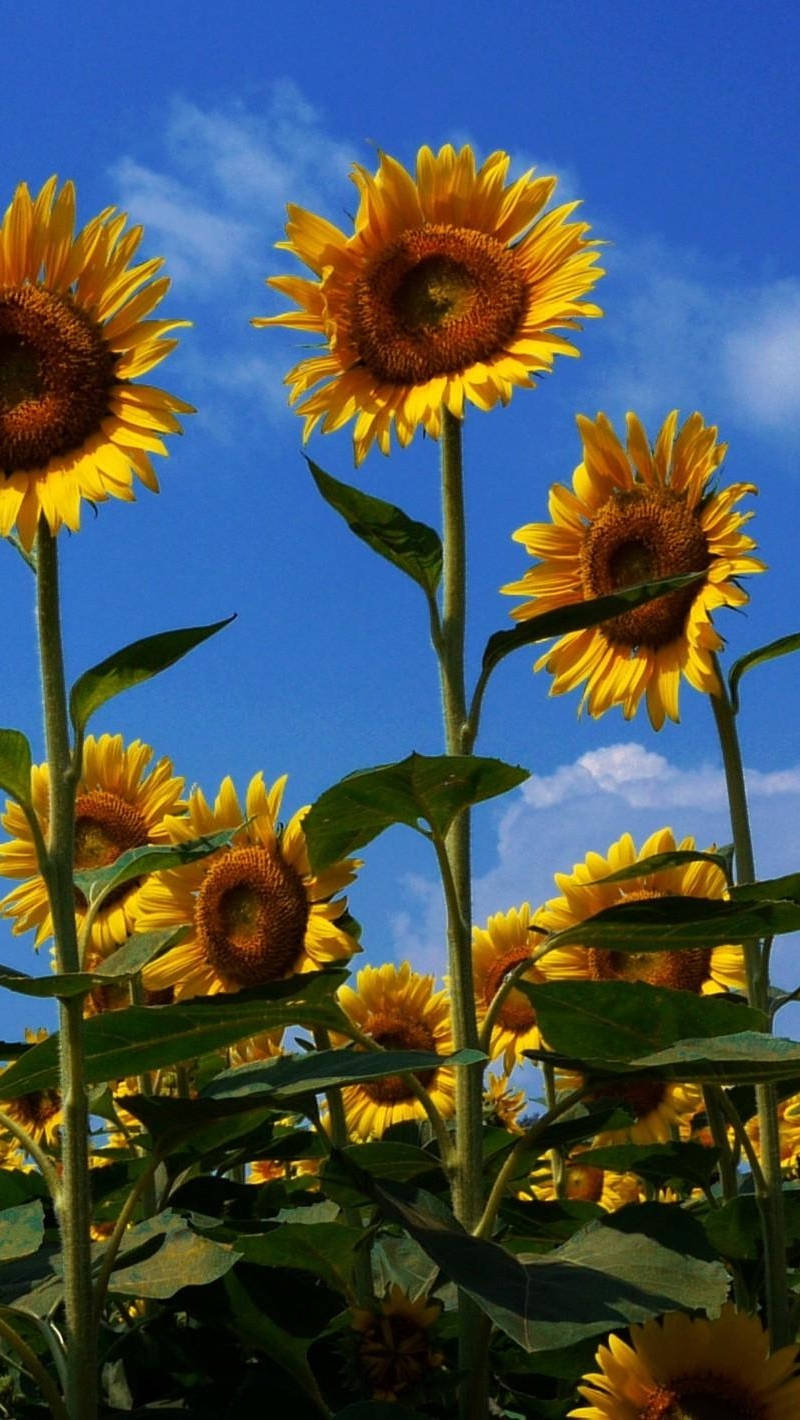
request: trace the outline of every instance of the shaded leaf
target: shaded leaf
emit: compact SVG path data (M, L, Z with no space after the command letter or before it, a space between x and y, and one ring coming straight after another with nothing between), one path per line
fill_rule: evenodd
M396 1402L370 1401L360 1401L346 1406L343 1410L338 1410L332 1420L426 1420L425 1416L418 1410L409 1408Z
M729 881L733 849L732 845L713 852L681 850L677 849L672 851L655 854L608 875L592 881L605 884L638 879L650 874L684 866L697 861L710 863L718 866Z
M413 753L404 760L353 773L322 794L313 805L303 824L312 864L317 872L367 843L393 824L402 823L419 830L421 821L428 824L433 832L443 838L458 813L466 807L509 791L527 778L529 772L494 759L471 756L424 756Z
M298 1384L315 1410L325 1415L329 1413L320 1395L316 1381L307 1361L307 1351L310 1343L309 1339L293 1335L278 1325L253 1298L240 1275L228 1272L224 1284L239 1333L245 1342L263 1351Z
M800 929L800 902L771 900L759 901L754 891L744 900L745 890L757 888L758 884L747 884L732 901L675 896L627 902L610 907L550 937L548 947L585 943L595 947L610 946L615 950L645 952L713 946L744 941L766 935L776 935Z
M441 578L442 562L442 548L438 533L433 529L408 517L400 508L365 493L328 475L311 458L306 459L321 495L344 519L352 531L370 547L417 582L428 595L434 594Z
M298 1221L288 1223L261 1234L240 1235L236 1241L237 1249L247 1261L263 1266L298 1268L322 1278L333 1290L348 1295L356 1248L364 1243L365 1235L361 1230L336 1222L307 1223Z
M37 1199L4 1209L0 1218L0 1261L5 1262L12 1259L22 1258L37 1252L44 1235L43 1204Z
M347 975L345 971L335 970L300 975L262 987L164 1006L134 1007L89 1017L84 1023L87 1084L94 1084L189 1060L254 1034L277 1027L299 1024L339 1030L342 1022L341 1011L331 996ZM16 1060L3 1074L3 1094L10 1099L35 1090L54 1088L58 1081L58 1035L57 1031Z
M629 1203L611 1214L606 1214L599 1220L601 1225L616 1232L645 1236L676 1253L713 1262L718 1258L718 1252L711 1244L700 1220L679 1204L660 1202Z
M441 1165L436 1157L416 1146L383 1140L357 1145L348 1145L340 1151L336 1151L324 1162L320 1175L320 1185L335 1202L344 1207L362 1203L372 1197L371 1181L382 1180L399 1183L424 1180L430 1187L432 1182L430 1175L441 1173ZM368 1187L358 1183L361 1172L369 1181Z
M230 846L238 829L225 829L209 835L172 845L146 845L128 850L106 867L79 872L74 875L74 883L88 902L92 903L128 882L161 871L174 869L201 859L222 848Z
M198 645L229 624L234 618L230 617L206 626L177 629L140 639L119 650L81 675L72 688L69 703L71 719L77 731L84 729L92 714L109 700L123 691L147 680L173 664Z
M14 729L0 729L0 790L4 791L21 804L30 806L31 801L31 772L32 758L29 742L23 733Z
M729 689L734 713L738 713L740 707L739 692L739 684L742 676L756 666L800 649L800 633L794 633L785 636L752 651L737 660L731 668L729 674Z
M638 1068L656 1072L675 1078L722 1083L729 1081L755 1083L776 1081L797 1075L800 1064L800 1042L766 1035L760 1032L743 1032L712 1039L689 1039L680 1041L670 1048L632 1062Z
M581 1162L593 1167L613 1170L621 1173L632 1172L659 1187L673 1180L679 1180L697 1187L708 1187L717 1167L720 1150L691 1141L681 1142L675 1140L664 1143L614 1145L581 1152Z
M730 897L737 902L781 901L800 902L800 873L793 873L775 878L734 885L730 889Z
M764 1022L760 1013L746 1005L721 996L703 996L637 981L594 981L564 980L537 984L522 980L516 987L532 1000L544 1040L553 1051L581 1059L612 1059L618 1061L631 1060L690 1036L726 1036L742 1031L758 1031Z
M343 1048L315 1051L303 1056L287 1056L268 1062L255 1062L220 1073L204 1090L204 1098L215 1099L278 1094L284 1099L298 1094L318 1091L336 1086L370 1081L408 1072L419 1072L449 1066L476 1064L487 1059L483 1052L467 1049L444 1057L430 1051L391 1051L373 1052Z
M174 943L184 929L179 928L132 935L123 946L103 961L102 966L94 971L47 975L43 977L32 977L9 966L0 965L0 986L13 992L36 997L58 997L64 999L81 994L110 983L120 983L137 974L147 962Z
M600 624L670 592L683 588L705 576L705 572L697 572L641 584L616 591L612 594L598 598L581 601L540 614L511 629L495 633L489 638L483 655L482 672L483 678L504 658L515 650L534 643Z
M148 1298L165 1299L173 1296L184 1287L206 1285L225 1275L236 1263L239 1257L231 1246L214 1242L201 1236L184 1223L167 1232L160 1247L145 1259L116 1269L112 1272L109 1287L109 1293ZM137 1231L133 1229L127 1241L131 1243Z

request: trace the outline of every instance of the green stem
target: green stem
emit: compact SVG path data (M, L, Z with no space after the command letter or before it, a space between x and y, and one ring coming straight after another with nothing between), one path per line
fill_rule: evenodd
M102 1262L94 1288L92 1302L94 1321L98 1325L106 1297L109 1283L123 1237L139 1200L153 1180L162 1159L156 1154L145 1167L129 1193L119 1214L102 1257Z
M765 1186L757 1195L762 1230L765 1264L766 1317L773 1347L778 1348L789 1342L789 1304L786 1271L786 1233L776 1091L772 1085L756 1085L756 1096L762 1163ZM737 883L755 881L755 869L744 773L734 711L719 662L713 658L720 689L710 697L721 748L728 796L735 853ZM747 978L748 1003L765 1014L769 1026L769 1003L768 956L757 939L743 943Z
M56 1386L34 1352L10 1324L0 1315L0 1335L18 1356L22 1364L37 1385L47 1404L51 1414L57 1420L70 1420L70 1417Z
M446 408L442 408L441 473L443 562L441 623L438 653L446 754L456 756L471 752L473 738L468 723L465 678L467 555L461 436L461 423ZM437 850L447 898L448 965L454 1049L479 1048L471 948L471 861L469 809L464 809L455 819L447 835L443 854ZM479 1064L457 1068L455 1084L456 1153L452 1184L453 1207L457 1218L470 1231L480 1219L483 1197L482 1162L482 1112L483 1066ZM463 1291L459 1295L459 1372L462 1378L459 1403L461 1420L482 1420L488 1411L488 1332L479 1308Z
M375 1298L372 1275L371 1249L368 1235L364 1235L364 1242L355 1247L353 1262L353 1284L356 1306L369 1308L374 1304ZM329 1136L331 1144L338 1149L344 1149L349 1141L346 1117L340 1088L331 1088L325 1092L329 1115ZM363 1223L360 1211L356 1206L343 1206L340 1211L346 1225L363 1230ZM313 1031L315 1044L318 1050L329 1050L332 1044L329 1032L321 1027Z
M59 1001L60 1082L63 1113L62 1131L63 1201L58 1216L62 1239L66 1319L67 1409L71 1420L95 1420L97 1409L97 1374L96 1333L92 1323L88 1143L89 1116L84 1059L82 995ZM80 769L71 756L61 632L56 540L42 519L37 532L37 618L46 743L50 785L50 816L45 875L53 920L58 971L77 972L80 968L76 929L73 883L75 790Z
M557 1200L562 1201L567 1198L567 1175L564 1156L561 1150L553 1147L549 1152L554 1191ZM555 1072L553 1066L545 1062L541 1065L545 1089L545 1100L550 1114L557 1106L557 1094L555 1084Z

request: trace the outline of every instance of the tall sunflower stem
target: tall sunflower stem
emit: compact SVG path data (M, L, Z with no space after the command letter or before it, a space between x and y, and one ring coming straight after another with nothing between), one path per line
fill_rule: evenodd
M375 1299L372 1271L371 1250L366 1234L364 1244L355 1247L353 1261L353 1286L355 1303L361 1307L370 1307ZM325 1096L329 1114L329 1137L331 1145L339 1149L344 1149L349 1141L346 1116L340 1088L334 1087L326 1091ZM342 1218L347 1225L363 1231L363 1222L359 1208L351 1205L343 1205L341 1209ZM329 1032L322 1028L315 1028L313 1032L315 1044L318 1050L329 1050L332 1044Z
M560 1149L555 1148L550 1150L549 1156L555 1197L560 1201L567 1198L567 1173L564 1155ZM555 1072L552 1065L544 1063L542 1069L545 1091L545 1097L548 1113L552 1113L557 1107L557 1093L555 1085Z
M446 409L442 408L441 477L443 563L441 633L435 646L439 666L446 754L456 756L471 752L473 739L468 723L465 677L467 554L461 433L461 422ZM448 964L454 1049L478 1048L471 948L471 885L470 814L467 808L456 817L438 854L447 904ZM482 1104L483 1070L481 1063L456 1069L456 1150L452 1181L452 1198L455 1215L469 1231L477 1225L483 1205L482 1162ZM482 1420L488 1411L488 1329L477 1305L463 1291L459 1296L459 1371L462 1378L459 1403L461 1420Z
M789 1304L786 1267L786 1232L781 1165L777 1097L773 1085L761 1084L755 1087L764 1188L757 1190L764 1253L766 1318L774 1349L789 1343ZM714 656L714 666L718 681L718 691L710 697L720 744L727 788L734 845L737 883L755 881L755 867L743 765L734 710L718 660ZM749 1004L763 1013L767 1021L766 1030L771 1030L769 1003L768 954L757 939L743 944Z
M63 1112L62 1137L63 1189L58 1218L62 1238L67 1357L66 1404L70 1420L95 1420L97 1413L97 1344L93 1321L90 1246L91 1207L89 1185L88 1140L89 1118L84 1052L83 995L59 1002L59 1062ZM53 922L58 971L73 972L80 970L74 906L74 804L78 770L71 753L61 631L56 540L42 518L37 530L37 619L46 744L50 786L50 821L45 874Z

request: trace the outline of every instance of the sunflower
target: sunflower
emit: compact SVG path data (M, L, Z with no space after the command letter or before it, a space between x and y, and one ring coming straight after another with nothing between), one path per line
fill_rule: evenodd
M565 1186L566 1198L570 1201L590 1202L598 1204L605 1211L612 1212L630 1203L639 1202L640 1191L638 1180L631 1173L621 1174L580 1161L583 1150L577 1149L565 1161ZM528 1185L529 1191L537 1200L550 1202L556 1199L556 1193L550 1165L543 1160L531 1173Z
M532 177L533 170L507 185L510 157L498 150L476 171L473 149L444 145L436 155L428 146L419 149L415 179L398 161L382 153L375 177L356 164L352 175L360 200L351 237L319 216L291 204L285 242L278 244L302 260L315 279L280 275L267 281L301 309L252 321L257 326L281 325L325 336L325 347L293 368L286 377L293 404L319 385L297 408L305 420L304 438L322 421L322 432L332 432L354 418L355 461L359 464L375 441L388 454L392 422L401 445L407 445L420 424L434 438L441 434L443 407L460 420L466 400L484 411L510 400L514 387L533 387L532 375L551 370L556 354L579 354L557 330L575 331L579 319L603 314L597 306L580 300L604 273L597 266L596 242L586 239L587 224L568 221L578 203L567 204L541 215L558 182L555 177Z
M524 1130L518 1121L527 1103L528 1096L524 1090L513 1090L508 1075L498 1076L490 1073L486 1076L483 1100L483 1111L485 1120L489 1123L515 1134L522 1134Z
M607 908L630 902L673 896L719 899L727 896L726 880L720 866L701 860L609 884L602 879L651 856L676 851L695 851L695 840L689 836L677 843L669 827L653 833L637 852L631 835L627 833L609 847L606 857L592 851L582 863L575 864L571 874L555 873L555 881L563 896L549 900L537 914L536 922L552 934L574 926ZM558 975L566 978L600 980L637 980L700 994L745 990L745 970L742 948L734 945L640 953L578 945L559 949ZM543 956L540 966L545 969L550 958Z
M243 810L230 777L224 779L212 810L199 788L190 795L186 817L166 819L167 835L176 843L228 829L235 830L231 846L178 869L152 875L143 889L137 909L137 926L143 931L186 925L184 941L144 968L142 980L147 989L174 988L175 1000L257 986L348 959L359 947L339 922L346 914L346 899L333 896L354 879L360 861L346 858L315 875L311 870L302 823L308 808L298 810L282 830L278 822L286 775L267 790L261 772L250 781Z
M63 1116L61 1092L52 1089L38 1090L19 1096L8 1101L2 1100L2 1071L0 1071L0 1107L10 1119L24 1128L34 1141L51 1147L58 1144ZM46 1028L33 1029L25 1028L25 1040L31 1046L40 1044L47 1039L49 1033Z
M453 1046L449 999L445 991L433 992L433 976L414 973L407 961L398 966L391 964L364 968L358 973L355 990L344 984L337 993L340 1005L356 1026L379 1045L388 1050L429 1050L444 1055L452 1052ZM356 1138L363 1140L382 1136L391 1125L404 1121L426 1118L424 1108L400 1075L343 1087L342 1099L349 1131ZM450 1068L440 1067L418 1072L418 1077L443 1117L452 1117L455 1107L454 1071Z
M533 916L528 902L518 907L489 917L485 928L473 927L472 942L473 978L478 1019L482 1022L495 995L510 973L527 959L544 939L545 930L538 933L532 929ZM505 997L492 1028L489 1053L492 1060L502 1056L504 1070L508 1073L516 1063L524 1063L524 1051L539 1049L542 1043L533 1005L522 991L512 988ZM524 973L524 979L536 983L557 978L565 973L573 975L572 955L556 949ZM538 913L535 918L538 927Z
M441 1315L442 1303L423 1296L413 1300L395 1283L375 1308L352 1308L350 1325L359 1337L357 1349L357 1367L367 1382L373 1399L392 1402L424 1381L432 1370L440 1368L445 1357L432 1346L431 1332Z
M794 1095L789 1098L778 1102L777 1110L778 1114L779 1140L781 1166L785 1177L792 1178L800 1178L800 1095ZM761 1159L760 1130L758 1117L754 1115L746 1124L747 1132L755 1147L756 1153Z
M552 486L549 503L552 522L526 525L513 534L539 562L518 581L502 587L502 592L533 597L510 613L521 622L550 610L608 595L623 587L693 572L703 573L702 579L596 626L564 635L535 664L555 674L551 694L561 694L585 682L582 703L594 717L619 704L631 719L644 695L653 728L661 729L666 716L677 722L680 675L701 692L716 694L720 690L713 657L724 643L711 622L711 612L722 606L741 608L749 599L737 577L764 570L764 564L749 555L756 544L740 530L750 517L734 507L745 494L757 492L753 484L739 483L717 492L710 483L727 450L698 412L690 415L676 435L677 410L666 418L653 449L636 414L628 413L627 452L606 416L577 417L585 454L573 477L573 492L561 485Z
M692 1118L702 1106L702 1088L694 1082L684 1083L653 1077L641 1077L628 1079L624 1075L594 1086L585 1099L592 1102L601 1099L617 1099L633 1121L618 1129L603 1131L594 1138L597 1147L628 1143L642 1144L667 1142L674 1137L689 1139ZM578 1072L556 1071L559 1092L571 1092L585 1083L585 1076Z
M131 382L157 365L178 343L161 337L189 321L146 319L168 291L169 279L156 276L164 262L159 258L129 265L144 235L140 225L126 229L127 215L108 207L75 234L75 190L70 181L57 190L57 177L51 177L34 198L24 182L18 186L0 229L0 530L5 537L16 527L23 545L30 550L41 514L55 535L62 523L75 532L80 526L80 500L102 501L111 496L131 501L133 476L156 492L159 486L148 455L168 453L161 435L181 432L175 414L193 412L191 406L157 388Z
M588 1403L568 1412L576 1420L793 1420L800 1410L800 1380L795 1373L796 1345L786 1346L770 1356L770 1338L756 1317L737 1312L732 1303L725 1303L718 1319L692 1318L678 1312L630 1328L630 1345L613 1334L595 1355L599 1372L585 1376L579 1392Z
M175 778L170 760L163 757L148 771L154 750L137 739L125 748L121 735L87 736L84 748L82 774L77 789L75 808L75 866L77 873L104 868L128 849L166 842L165 816L182 812L183 779ZM0 821L13 840L0 846L0 875L26 880L0 900L0 912L14 919L13 933L20 934L36 927L36 947L54 933L47 889L39 871L34 843L26 816L17 804L9 802ZM133 931L141 881L133 880L109 895L96 917L90 933L90 957L94 965L124 942ZM46 764L31 767L31 797L44 837L49 831L49 770ZM76 888L76 917L79 927L86 915L86 902Z

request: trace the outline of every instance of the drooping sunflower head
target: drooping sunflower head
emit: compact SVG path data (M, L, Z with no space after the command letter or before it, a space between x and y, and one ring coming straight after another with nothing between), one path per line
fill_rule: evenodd
M582 1149L574 1149L565 1162L565 1197L571 1201L594 1203L609 1213L639 1200L640 1192L639 1183L634 1174L621 1174L608 1169L603 1169L581 1159ZM531 1173L528 1184L528 1191L538 1200L547 1202L554 1201L557 1197L550 1164L543 1159Z
M358 1336L356 1364L360 1380L366 1379L373 1399L391 1402L417 1388L444 1360L443 1353L435 1348L432 1335L442 1310L441 1303L426 1297L413 1299L394 1283L383 1299L372 1308L351 1308L351 1326Z
M797 1346L787 1346L770 1356L770 1339L757 1317L737 1312L732 1303L725 1303L718 1319L692 1318L678 1312L630 1328L630 1345L614 1334L596 1352L597 1372L585 1376L578 1390L586 1403L568 1412L576 1420L788 1420L800 1411L800 1380L796 1373Z
M260 773L251 779L243 810L230 777L225 779L212 809L199 788L190 795L187 815L166 820L167 835L175 843L227 829L235 830L231 846L177 870L156 874L144 885L137 909L137 925L142 931L182 925L188 929L182 942L146 967L142 978L146 989L174 988L175 1000L257 986L348 959L359 947L342 923L346 918L347 900L334 895L353 880L360 861L345 859L316 874L311 869L302 824L307 808L297 811L283 829L278 823L286 775L268 790Z
M712 624L712 613L722 606L741 607L749 598L738 582L739 576L764 570L764 564L750 555L756 543L741 531L750 516L735 508L744 495L758 490L742 482L716 492L710 483L727 449L717 441L717 431L694 412L677 432L677 410L666 418L652 449L637 415L629 414L627 446L623 446L606 415L578 419L585 454L574 475L572 490L557 484L550 490L550 523L530 523L513 534L539 562L518 581L505 585L503 592L532 598L511 611L522 622L549 610L612 594L622 588L690 573L700 574L696 581L594 627L564 635L535 664L553 673L552 695L584 685L582 702L595 717L617 704L630 719L645 696L651 723L659 730L667 716L677 722L679 681L683 675L695 689L712 695L720 690L713 655L724 643Z
M445 991L433 992L433 976L414 973L406 961L399 966L385 964L377 968L365 967L358 973L355 989L345 985L339 988L338 999L345 1012L359 1029L386 1050L432 1051L441 1055L451 1052L453 1048L449 998ZM424 1108L403 1076L396 1075L345 1087L341 1093L350 1134L357 1139L380 1138L393 1123L426 1118ZM454 1070L445 1066L418 1072L418 1078L444 1117L452 1116L455 1106Z
M0 1071L0 1106L10 1119L23 1128L35 1143L51 1147L58 1144L60 1129L63 1119L62 1098L60 1092L54 1089L35 1090L7 1101L2 1100L2 1071ZM32 1046L42 1043L49 1036L46 1028L33 1029L25 1028L25 1041ZM12 1160L19 1157L19 1149L25 1146L15 1139L16 1146L11 1153ZM14 1166L12 1162L6 1166Z
M383 153L375 176L356 164L352 175L360 200L351 236L314 214L291 205L284 246L309 268L314 279L289 276L270 277L268 284L295 301L299 310L252 321L256 326L283 325L325 336L324 348L289 371L290 398L305 421L305 438L319 424L330 433L355 418L354 444L357 463L375 442L388 454L392 424L402 446L407 444L420 424L433 438L441 433L442 407L461 419L465 400L483 410L508 402L515 387L532 387L535 374L551 370L556 354L577 355L577 349L555 331L574 331L579 319L601 315L598 307L581 299L599 279L597 243L587 238L588 225L568 220L578 203L567 204L541 215L556 186L555 177L532 177L532 171L508 184L509 155L497 150L477 170L472 148L443 146L437 154L425 146L418 151L415 178L396 160Z
M675 896L720 899L728 895L723 868L708 860L698 860L614 882L603 880L650 857L676 851L695 851L695 840L689 836L678 842L668 827L653 833L637 852L632 836L626 833L608 848L606 856L591 851L582 863L575 864L571 873L555 873L555 881L562 895L549 900L537 914L537 923L552 934L573 927L605 909L629 902L646 901ZM744 951L737 944L659 952L634 952L581 944L558 949L558 970L563 978L598 980L634 980L701 994L745 990ZM541 960L541 969L547 968L548 955Z
M78 873L107 867L127 850L166 841L165 816L182 812L183 780L174 776L171 761L164 757L149 769L154 750L137 739L125 747L121 735L87 736L84 747L83 767L75 802L75 868ZM2 914L14 919L13 931L18 934L36 928L36 947L54 934L47 889L38 868L35 845L27 818L18 805L10 801L0 822L13 839L0 846L0 875L25 880L0 901ZM132 880L108 896L93 923L90 943L93 965L125 942L134 929L140 881ZM32 768L30 797L44 836L48 834L50 810L49 775L47 763ZM76 888L76 919L83 922L87 902Z
M181 431L175 413L193 411L191 406L159 389L132 381L158 364L178 342L163 336L188 321L147 319L168 290L169 280L160 276L161 258L130 265L144 233L139 225L126 230L127 216L109 207L75 233L75 188L52 177L33 198L24 182L18 186L0 228L0 535L6 536L16 527L24 547L31 548L41 515L55 534L63 523L73 531L79 529L81 500L132 499L133 474L155 492L159 486L148 455L168 453L162 435Z

